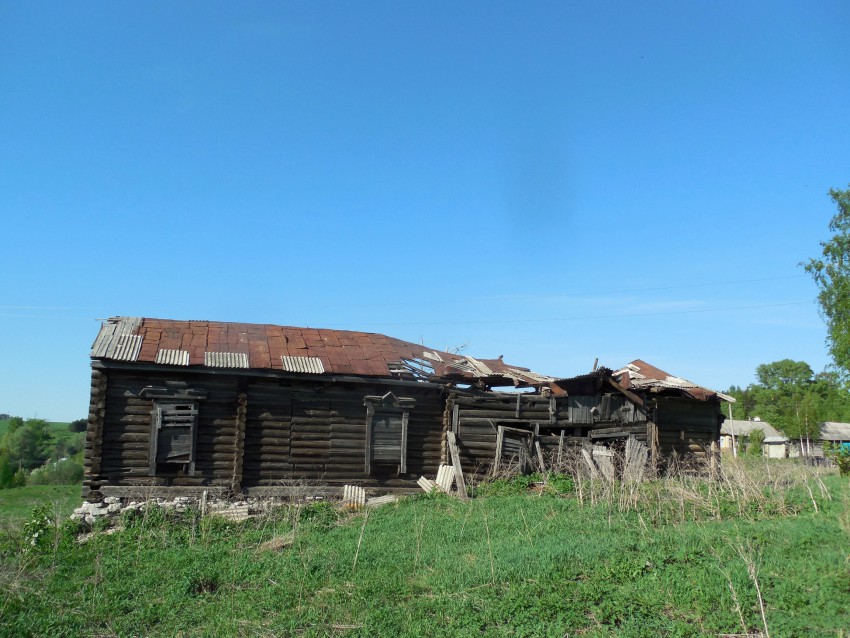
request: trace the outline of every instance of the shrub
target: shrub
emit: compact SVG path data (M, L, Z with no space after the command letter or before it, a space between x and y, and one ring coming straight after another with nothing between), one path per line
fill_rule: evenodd
M53 462L49 462L43 466L34 470L26 479L26 484L31 485L66 484L72 484L81 482L83 477L83 465L78 459L65 459Z
M88 422L86 419L78 419L68 424L68 430L75 433L84 432L87 430Z
M755 429L750 432L748 439L747 454L754 456L761 456L762 447L765 437L764 431L760 429Z
M850 445L846 444L831 444L827 443L825 451L827 456L835 462L839 469L840 476L850 476Z
M35 508L32 513L30 520L23 524L23 533L24 541L28 547L37 549L45 547L48 543L54 528L54 514L50 504L42 504Z

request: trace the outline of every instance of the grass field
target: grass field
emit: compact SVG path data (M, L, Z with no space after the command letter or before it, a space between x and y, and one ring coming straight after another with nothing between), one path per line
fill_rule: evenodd
M74 509L80 505L81 499L81 485L36 485L31 486L0 490L0 528L18 524L30 518L33 510L36 506L47 504L63 518L69 516Z
M96 534L81 544L65 529L33 548L22 536L4 538L0 585L0 634L11 636L529 636L648 637L764 633L766 623L772 636L850 636L850 491L847 480L836 476L814 477L776 465L767 469L768 479L747 496L731 483L714 487L694 481L640 486L639 492L616 493L592 483L538 494L526 494L521 481L484 487L468 504L443 496L420 496L364 513L348 514L326 503L281 508L266 516L239 524L190 514L175 516L154 508L113 534Z

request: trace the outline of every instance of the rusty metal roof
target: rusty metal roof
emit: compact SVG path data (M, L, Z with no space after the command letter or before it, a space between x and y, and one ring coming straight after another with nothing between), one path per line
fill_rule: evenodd
M661 391L667 390L676 391L699 400L708 400L715 397L731 403L735 402L734 398L725 394L706 388L685 379L670 374L639 359L612 373L625 388L632 388L636 390Z
M170 320L114 316L103 324L91 352L92 359L164 365L181 365L222 368L245 368L307 374L335 374L483 384L490 387L503 386L528 387L553 379L524 368L503 363L502 359L478 359L460 354L447 353L376 333L257 324Z

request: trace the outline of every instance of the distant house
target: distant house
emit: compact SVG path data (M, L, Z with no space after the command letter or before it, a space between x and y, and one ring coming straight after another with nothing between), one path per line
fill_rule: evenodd
M550 459L588 448L619 448L631 437L646 443L652 463L659 467L669 455L705 457L720 439L721 401L732 399L637 360L616 372L603 368L571 379L556 379L503 361L450 353L374 333L270 325L116 317L104 322L91 350L92 379L83 492L89 498L211 493L260 495L320 486L330 494L352 483L373 491L416 489L419 476L435 476L440 464L451 463L454 439L463 473L484 473L506 461L529 468L545 456Z
M828 422L823 422L819 424L820 438L821 442L828 442L837 445L841 445L850 448L850 423Z
M818 426L818 434L800 439L791 439L789 443L789 457L804 457L822 460L825 456L825 443L847 446L850 449L850 424L837 422L820 422Z
M762 446L762 455L771 458L788 458L788 439L767 422L759 420L738 420L726 419L721 428L720 445L722 450L732 450L734 446L738 446L741 438L748 438L753 431L761 430L765 436Z

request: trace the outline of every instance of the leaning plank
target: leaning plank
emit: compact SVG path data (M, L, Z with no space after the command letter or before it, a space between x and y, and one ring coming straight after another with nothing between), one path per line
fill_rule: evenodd
M626 481L639 482L643 480L646 465L648 457L648 449L646 445L633 437L629 437L626 444L625 453L625 459L624 478Z
M540 443L540 441L536 438L534 443L534 447L536 452L538 463L539 463L541 472L546 472L546 466Z
M615 469L613 461L613 454L610 450L603 448L595 448L593 451L593 458L603 476L609 480L614 480L615 476Z
M462 500L467 500L469 499L463 474L459 451L455 434L450 430L446 433L448 443L455 472L455 479L458 491L458 497Z
M594 479L599 477L599 472L597 467L590 453L586 449L582 449L581 452L584 459L589 469L591 478Z

